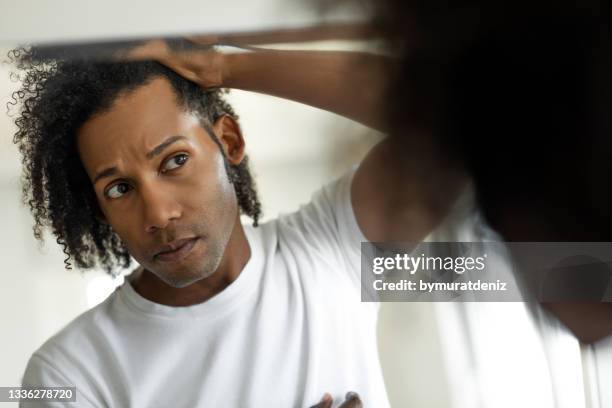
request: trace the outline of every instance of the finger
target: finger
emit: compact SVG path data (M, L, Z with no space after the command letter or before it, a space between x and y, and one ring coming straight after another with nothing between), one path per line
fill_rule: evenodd
M355 392L350 392L346 393L346 397L345 401L337 408L363 408L363 405L358 394Z
M198 67L205 66L210 57L210 53L207 51L194 52L193 51L189 52L185 52L175 53L165 59L175 61L177 65L184 67L191 70L196 71Z
M319 403L310 407L311 408L331 408L333 403L333 399L329 393L325 393Z
M189 36L185 36L184 38L189 41L196 44L203 45L211 45L218 44L219 42L219 36L215 35L191 35Z
M129 61L156 60L160 60L168 57L169 51L167 44L164 40L151 40L142 45L125 52L118 54L118 58L122 60Z
M179 63L175 63L172 59L164 58L157 60L158 62L172 70L182 77L191 81L199 84L200 79L196 72L183 64Z

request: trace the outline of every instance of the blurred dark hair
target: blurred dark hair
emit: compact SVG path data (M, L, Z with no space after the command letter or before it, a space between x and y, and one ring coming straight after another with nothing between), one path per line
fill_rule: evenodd
M393 134L410 139L409 129L425 129L437 143L442 156L449 160L461 162L474 179L479 205L494 227L504 218L508 222L508 208L525 209L542 227L560 240L612 240L612 191L608 180L612 169L612 138L610 118L612 110L612 14L607 4L598 1L486 0L458 1L432 0L387 0L374 3L378 26L401 59L391 90L388 112Z

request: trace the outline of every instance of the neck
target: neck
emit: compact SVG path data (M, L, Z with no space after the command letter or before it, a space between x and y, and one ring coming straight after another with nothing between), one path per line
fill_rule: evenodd
M218 268L213 274L190 285L182 288L177 288L170 286L161 280L151 272L143 268L139 268L130 278L131 283L137 293L149 300L159 304L170 306L189 306L204 302L222 291L229 285L238 278L251 256L251 251L238 215L233 230Z

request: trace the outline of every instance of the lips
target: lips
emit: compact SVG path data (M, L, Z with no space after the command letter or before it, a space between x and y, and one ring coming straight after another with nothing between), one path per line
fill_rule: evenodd
M167 244L155 248L154 252L154 259L161 261L174 261L179 260L183 258L188 255L198 239L198 237L192 237L173 241Z

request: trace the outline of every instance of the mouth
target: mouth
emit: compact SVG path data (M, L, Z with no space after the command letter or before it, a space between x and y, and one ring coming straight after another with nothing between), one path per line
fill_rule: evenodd
M186 257L191 251L200 237L193 237L191 238L176 240L171 242L158 248L153 258L157 261L164 262L175 262L180 260Z

